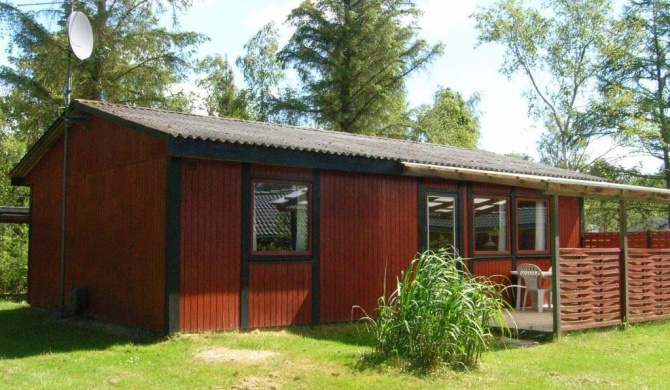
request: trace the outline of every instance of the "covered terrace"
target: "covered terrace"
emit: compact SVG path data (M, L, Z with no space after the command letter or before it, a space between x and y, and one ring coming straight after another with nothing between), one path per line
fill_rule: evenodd
M649 233L644 247L632 239L627 232L627 202L632 201L644 201L670 204L670 190L610 183L480 170L404 162L404 173L408 175L477 182L535 189L550 197L549 207L550 225L550 252L552 309L541 313L528 314L528 312L512 314L518 328L551 332L560 338L563 331L609 326L670 318L670 236L666 233ZM559 246L559 196L582 198L605 198L619 201L620 230L614 238L619 244L613 247L611 234L607 245L590 244L591 247L563 248Z

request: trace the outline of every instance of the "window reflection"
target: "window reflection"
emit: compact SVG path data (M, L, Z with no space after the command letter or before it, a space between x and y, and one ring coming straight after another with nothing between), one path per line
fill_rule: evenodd
M427 196L427 214L428 226L427 230L428 242L428 249L434 251L451 246L455 247L456 241L455 219L456 213L455 202L455 198L450 196Z
M253 199L253 245L252 250L256 252L303 252L309 250L309 186L303 185L263 182L256 182L252 185L254 190Z
M530 251L547 251L547 202L543 201L529 201L523 200L518 202L517 212L518 228L518 249Z
M475 233L475 238L474 242L476 251L508 251L508 201L505 199L477 197L474 200L474 209L475 219L474 223Z

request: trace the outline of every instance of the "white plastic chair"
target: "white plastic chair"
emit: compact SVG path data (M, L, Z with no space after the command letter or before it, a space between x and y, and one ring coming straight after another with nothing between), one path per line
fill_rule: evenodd
M537 266L533 264L520 264L517 268L517 274L519 278L523 278L525 286L524 294L522 302L522 310L525 310L528 292L530 291L533 304L533 308L537 307L539 313L543 311L545 293L549 293L549 306L551 309L551 287L546 288L542 286L542 282L543 278L541 269Z

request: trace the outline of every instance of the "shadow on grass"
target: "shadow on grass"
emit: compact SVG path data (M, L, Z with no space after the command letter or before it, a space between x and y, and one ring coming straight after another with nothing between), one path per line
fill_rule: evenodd
M369 347L373 347L375 344L374 336L365 327L363 323L333 323L331 324L310 325L298 326L292 326L285 329L289 332L302 337L339 343L349 345Z
M159 337L132 333L123 334L117 331L111 331L103 326L86 321L79 318L59 319L53 314L37 311L25 305L6 304L0 305L0 359L15 359L46 354L70 352L80 350L102 350L114 345L131 343L136 344L150 344L161 340Z
M4 301L17 303L26 302L27 300L27 294L23 293L19 293L21 294L0 294L0 301Z

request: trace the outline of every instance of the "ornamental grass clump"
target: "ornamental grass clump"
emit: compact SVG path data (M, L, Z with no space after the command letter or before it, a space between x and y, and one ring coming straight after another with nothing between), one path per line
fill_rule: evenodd
M508 304L502 298L500 293L502 286L484 278L477 278L468 273L462 259L453 251L442 250L436 253L425 252L412 262L398 279L396 289L388 298L384 295L380 298L376 320L367 316L376 339L375 354L379 360L399 358L409 363L410 370L429 371L443 365L456 369L474 368L483 352L493 340L490 320L494 319L498 324L504 324L503 312Z

